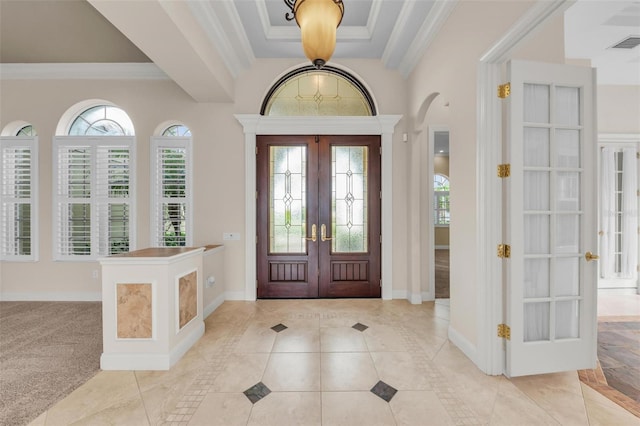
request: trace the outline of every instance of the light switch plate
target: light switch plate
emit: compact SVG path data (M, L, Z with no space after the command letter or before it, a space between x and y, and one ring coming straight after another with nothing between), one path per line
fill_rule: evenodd
M240 240L240 234L235 232L226 232L228 233L223 233L223 240L229 241L232 240Z

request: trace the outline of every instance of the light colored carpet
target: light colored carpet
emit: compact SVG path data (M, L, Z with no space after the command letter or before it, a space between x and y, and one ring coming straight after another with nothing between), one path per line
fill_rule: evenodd
M100 302L0 302L0 424L8 426L25 425L96 374L99 370L99 360L102 350L102 318Z

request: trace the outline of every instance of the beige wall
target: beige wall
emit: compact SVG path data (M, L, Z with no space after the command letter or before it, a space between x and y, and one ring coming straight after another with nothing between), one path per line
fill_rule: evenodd
M615 86L607 85L605 86L598 86L597 97L598 95L598 106L597 110L598 118L598 133L621 133L640 134L640 86Z
M44 299L89 299L98 297L101 289L100 279L93 278L93 272L99 270L99 262L54 262L52 254L51 187L52 163L51 142L60 118L73 104L89 99L103 99L114 103L128 112L135 126L137 146L137 247L149 247L149 141L158 125L168 120L177 120L191 128L194 144L194 245L222 242L222 232L239 232L242 236L241 241L226 241L224 252L225 265L223 281L227 295L233 298L245 297L244 200L244 135L241 126L233 116L237 113L258 113L264 95L276 79L288 69L301 64L300 60L257 60L251 70L238 77L236 104L218 104L196 103L171 81L104 81L88 80L68 81L0 80L0 108L2 112L0 128L15 120L24 120L34 125L39 133L40 149L40 213L39 217L40 233L39 261L34 263L2 262L0 294L22 295L38 293ZM404 216L406 177L406 145L400 142L404 124L400 121L394 141L394 179L393 192L396 220L394 227L394 291L402 292L406 287L406 232ZM368 85L383 114L405 114L405 84L399 73L388 70L377 61L358 61L344 61L346 65Z
M476 203L477 78L479 59L512 25L534 2L503 2L465 1L459 3L428 50L409 78L410 116L415 119L424 100L434 92L440 93L439 98L448 101L448 124L450 131L450 150L451 216L450 241L451 256L450 261L451 304L450 325L473 346L477 344L476 270L474 266L477 262L476 243L476 218L478 210ZM535 56L530 59L562 62L564 58L562 32L558 27L563 21L556 19L554 23L533 35L517 53L523 57ZM444 123L427 121L424 125L439 125Z

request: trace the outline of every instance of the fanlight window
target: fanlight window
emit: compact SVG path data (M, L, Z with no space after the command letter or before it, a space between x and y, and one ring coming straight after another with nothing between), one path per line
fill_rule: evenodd
M26 125L21 128L16 132L16 136L23 137L32 137L37 136L37 132L35 128L31 125Z
M191 136L191 132L189 128L183 125L173 125L169 127L162 133L162 136L177 137L189 137Z
M118 107L107 105L100 105L88 109L78 115L71 125L68 134L74 136L79 135L102 136L129 136L134 135L134 129L133 124L127 113Z
M353 76L337 68L326 66L319 70L312 66L308 66L296 70L284 76L275 84L267 95L261 109L261 115L278 116L376 116L376 110L372 99L366 88Z

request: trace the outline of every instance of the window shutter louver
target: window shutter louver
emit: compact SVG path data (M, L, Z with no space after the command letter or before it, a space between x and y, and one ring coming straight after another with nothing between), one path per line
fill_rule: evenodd
M61 137L56 139L57 160L55 164L56 186L56 253L58 259L93 259L132 250L135 245L133 239L134 234L132 221L134 206L133 182L134 148L132 137L101 137L103 138Z
M0 189L1 200L0 211L0 258L4 260L37 260L37 253L37 221L35 217L37 210L37 137L18 137L14 138L2 138L0 172L2 179Z
M153 194L152 207L153 211L152 238L155 246L183 246L192 244L191 225L191 208L190 159L190 138L157 138L152 141L152 147L154 154L152 169L152 178Z

